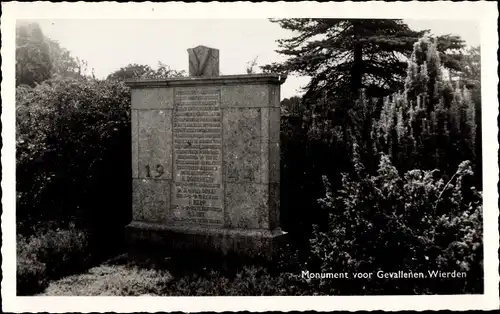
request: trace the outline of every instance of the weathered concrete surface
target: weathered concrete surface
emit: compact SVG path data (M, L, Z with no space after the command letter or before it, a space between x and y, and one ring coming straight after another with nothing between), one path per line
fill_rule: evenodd
M284 82L284 77L271 74L228 76L214 76L216 66L209 60L204 64L192 64L202 68L193 70L199 77L153 80L132 81L128 82L132 89L132 138L133 222L127 227L127 237L131 244L144 241L163 242L168 247L200 247L225 253L232 252L249 255L261 254L271 256L285 233L279 228L280 186L280 128L279 85Z

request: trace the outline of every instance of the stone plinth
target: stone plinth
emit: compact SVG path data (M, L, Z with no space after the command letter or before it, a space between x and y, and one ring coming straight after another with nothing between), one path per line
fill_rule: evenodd
M126 82L132 89L132 149L133 221L127 228L127 235L130 242L153 241L176 247L197 247L219 251L223 253L234 252L247 255L260 254L271 256L278 241L284 235L279 226L280 182L280 86L286 77L270 74L253 75L244 75L133 81Z

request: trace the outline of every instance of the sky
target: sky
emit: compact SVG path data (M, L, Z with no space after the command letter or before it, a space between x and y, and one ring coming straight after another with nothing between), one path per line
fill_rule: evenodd
M293 33L266 19L221 19L217 20L159 19L105 19L98 20L58 19L56 20L36 20L46 36L59 42L61 46L69 50L73 56L85 60L98 78L104 78L113 71L132 63L145 64L156 67L159 61L176 70L188 70L188 58L187 49L202 45L218 49L220 53L220 75L244 74L248 63L257 57L257 66L285 60L283 56L274 51L279 48L276 40L290 37ZM478 25L472 20L410 20L404 20L413 30L430 29L434 35L451 34L460 35L468 45L479 45L480 41ZM282 86L281 99L302 94L301 88L309 82L307 77L289 76Z

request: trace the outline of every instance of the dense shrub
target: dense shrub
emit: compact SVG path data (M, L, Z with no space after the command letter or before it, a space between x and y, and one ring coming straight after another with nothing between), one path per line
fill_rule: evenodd
M341 172L348 171L353 166L348 150L348 144L339 130L339 125L329 131L335 134L328 139L313 134L306 117L295 115L283 115L281 121L281 196L280 211L282 227L289 232L291 242L301 251L301 259L307 257L309 244L308 240L311 235L313 224L320 224L328 219L327 212L318 205L317 200L324 195L322 175L327 175L330 179L334 190L340 189Z
M26 237L18 234L17 243L17 295L29 295L42 291L48 283L48 279L53 279L76 272L83 270L91 264L91 257L89 250L89 245L87 237L84 231L73 228L65 230L53 230L37 235Z
M27 257L20 256L18 251L17 264L17 273L16 277L17 287L17 295L32 295L42 291L46 288L48 284L48 280L46 272L46 268L44 264L35 259Z
M320 288L333 294L342 293L482 293L482 229L482 196L471 184L472 169L469 162L463 162L449 181L444 181L438 170L430 171L412 170L400 175L387 156L382 156L377 175L366 174L362 165L356 160L357 178L351 178L345 175L343 179L343 187L335 197L325 177L326 196L320 200L321 205L330 212L329 227L324 229L316 228L311 243L311 259L307 268L325 272L337 271L344 272L409 271L426 273L430 270L453 271L463 271L467 273L467 280L433 279L374 280L361 282L349 281L341 285L331 280L319 281Z
M18 230L24 234L36 223L55 220L63 226L71 220L96 226L104 226L110 230L117 225L123 225L130 217L130 125L129 118L130 96L129 89L120 82L99 81L82 78L78 79L56 78L47 81L33 88L22 86L16 89L16 100L17 188L17 212Z
M415 169L429 170L440 169L443 174L443 181L452 176L462 160L469 160L474 171L474 184L480 191L482 186L480 131L480 97L480 86L471 84L454 86L446 76L442 66L447 61L441 59L438 47L432 39L424 37L416 43L408 65L404 89L384 99L371 99L362 91L357 99L340 106L335 99L321 98L316 103L303 99L286 99L282 101L281 156L281 195L285 195L281 203L283 225L296 243L305 248L304 240L309 238L312 224L323 226L328 217L326 211L318 206L317 199L322 197L322 176L326 174L332 187L332 194L336 195L342 184L342 171L354 175L352 148L355 143L359 144L359 157L369 173L376 173L379 153L388 155L396 169L402 173ZM476 69L479 62L476 57L467 68ZM467 76L478 79L478 73L470 74L459 73L458 77ZM305 209L309 214L303 215Z
M471 94L467 87L460 88L458 84L454 89L450 80L444 77L436 43L428 38L422 38L415 44L414 51L408 66L408 71L404 91L393 95L389 98L385 99L380 116L373 125L372 138L375 144L375 152L381 152L389 155L394 164L399 170L406 171L417 168L427 170L438 168L449 175L453 174L455 168L464 160L470 160L474 167L480 156L476 156L476 132L477 128L476 107L480 105L472 101Z

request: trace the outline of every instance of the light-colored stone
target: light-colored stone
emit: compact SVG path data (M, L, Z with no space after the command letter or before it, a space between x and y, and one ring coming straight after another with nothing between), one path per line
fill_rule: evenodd
M260 182L263 183L269 183L269 142L265 141L264 140L261 144L260 167L261 165L260 174Z
M139 143L138 138L138 110L131 110L131 144L132 152L131 150L132 168L132 178L138 178L138 147Z
M279 143L271 143L269 147L269 182L274 183L279 183L280 181L280 148Z
M266 108L264 107L260 109L261 111L261 141L264 142L269 142L270 131L269 127L270 127L270 120L269 112L270 108Z
M172 242L174 247L212 248L225 254L230 251L253 255L274 252L278 239L282 239L284 234L279 227L280 189L280 84L284 81L281 76L268 74L219 76L219 50L199 46L188 50L190 78L174 78L162 80L140 80L127 83L132 87L132 162L133 190L133 221L127 228L127 235L130 242Z
M132 99L132 109L169 109L173 108L174 97L173 92L173 88L143 88L139 89L134 89L131 91Z
M221 105L223 108L240 107L269 107L269 86L265 85L235 85L233 86L223 86L221 90Z
M261 138L260 134L261 130L260 125L261 121L260 110L257 108L242 108L240 109L232 108L223 110L223 173L225 182L260 182L259 174L260 168L260 152Z
M224 194L222 187L212 186L188 185L184 185L175 183L172 190L172 215L173 223L178 224L184 224L196 226L203 226L222 227L224 224Z
M192 77L215 76L219 76L219 50L211 48L204 46L198 46L194 48L188 49L189 63L189 75Z
M250 183L226 183L225 190L225 217L226 227L231 228L254 229L265 229L269 228L269 196L268 185L264 184Z
M269 106L272 107L280 107L280 86L272 85L270 85L269 88Z
M273 183L269 184L269 226L271 230L276 229L274 228L279 228L280 224L280 184L278 183Z
M164 179L171 179L172 173L172 110L138 110L138 174L139 178Z
M133 179L133 195L132 199L133 211L133 221L141 221L163 223L167 223L170 215L170 190L171 182L168 180L157 180Z
M268 121L269 125L269 139L270 143L280 143L280 109L279 107L277 108L269 108L269 117Z

